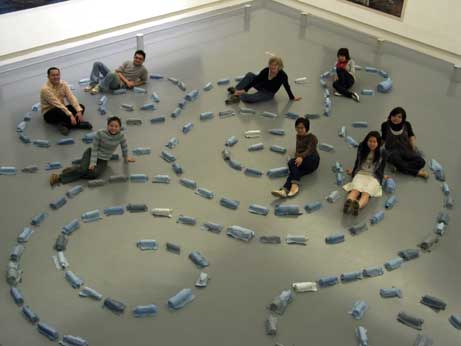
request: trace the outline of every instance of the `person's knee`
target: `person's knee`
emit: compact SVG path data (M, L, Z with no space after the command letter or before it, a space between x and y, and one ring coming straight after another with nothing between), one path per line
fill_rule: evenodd
M255 103L256 101L253 95L251 94L242 94L240 97L241 101L242 101L246 103Z
M294 158L292 160L291 158L288 162L288 167L290 170L291 171L293 169L297 168L296 166L296 162Z
M107 78L111 79L111 80L116 78L117 77L117 73L115 71L112 71L108 72L108 73L106 77Z
M52 121L51 117L46 113L43 117L43 119L44 119L46 123L51 123Z

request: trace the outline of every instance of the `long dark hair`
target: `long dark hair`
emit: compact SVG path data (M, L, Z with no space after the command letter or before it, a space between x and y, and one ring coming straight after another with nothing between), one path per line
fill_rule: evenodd
M370 150L367 143L370 137L374 137L377 139L378 145L374 153L373 163L379 162L381 154L382 139L380 133L377 131L370 131L359 145L358 149L358 153L360 158L360 161L363 162L367 157L370 152Z
M403 124L406 120L406 111L401 107L397 107L393 109L392 110L388 117L388 121L390 121L391 117L397 115L397 114L401 114L402 116L402 122Z

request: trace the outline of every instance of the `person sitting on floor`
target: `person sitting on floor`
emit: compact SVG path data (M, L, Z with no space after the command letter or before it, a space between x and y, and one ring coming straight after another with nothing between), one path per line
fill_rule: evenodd
M383 122L381 126L381 132L387 154L387 161L393 165L400 173L421 177L427 179L429 176L428 172L423 169L426 163L419 152L416 147L416 138L411 125L410 122L406 121L406 111L401 107L396 107L389 114L387 121Z
M299 193L300 180L302 176L310 174L318 168L320 159L317 149L318 139L314 134L309 133L310 127L309 119L303 118L298 118L295 123L296 134L296 149L295 158L290 159L288 163L289 175L282 189L272 191L272 195L280 198L293 197Z
M370 197L382 197L382 186L383 179L389 178L384 175L384 171L386 159L385 151L382 147L382 139L378 131L370 131L359 145L353 170L347 168L346 172L353 177L352 181L342 187L349 192L343 210L345 214L351 213L356 217L361 209L367 205Z
M111 71L106 65L101 62L95 62L93 65L90 77L90 85L83 90L94 95L101 91L105 92L122 88L133 89L131 88L145 84L148 78L148 72L146 68L143 64L146 56L145 52L141 50L137 50L134 55L133 61L126 61L119 67L115 71Z
M77 99L73 94L66 82L61 80L60 69L56 67L50 67L47 71L48 80L42 87L40 91L40 99L41 109L44 120L48 123L57 125L59 130L63 135L67 135L72 128L85 129L92 129L92 125L88 122L84 120L84 115L85 107L79 103ZM65 105L65 98L71 104Z
M301 99L301 97L295 97L292 92L288 80L288 76L283 70L284 65L282 59L273 55L269 60L268 67L265 68L257 75L249 71L242 80L234 87L229 87L228 91L230 95L225 104L233 104L241 101L249 103L254 103L273 99L275 95L282 85L283 85L291 101L292 100L297 101ZM251 88L255 88L258 91L255 93L247 93Z
M78 165L64 169L60 175L54 173L50 177L49 182L52 187L60 183L65 184L76 181L80 179L88 179L90 180L99 178L107 166L107 163L119 144L122 150L122 154L126 163L136 162L134 158L128 156L128 147L126 138L124 134L121 130L121 121L119 117L114 116L107 119L107 128L98 130L94 139L92 148L86 149Z
M336 72L335 80L333 83L333 88L336 90L334 94L337 96L344 96L352 99L357 102L361 101L360 100L358 93L354 92L350 90L355 82L356 75L355 74L355 64L354 60L350 56L348 48L340 48L337 53Z

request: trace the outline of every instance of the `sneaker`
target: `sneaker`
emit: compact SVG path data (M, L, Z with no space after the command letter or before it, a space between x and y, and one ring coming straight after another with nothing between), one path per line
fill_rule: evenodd
M352 99L357 102L359 103L360 102L360 98L358 94L359 93L353 92L352 95Z
M51 174L51 175L49 179L50 186L52 187L58 184L59 184L60 180L59 182L59 175L55 173Z
M344 205L343 209L343 213L345 214L349 214L351 211L352 206L353 202L351 199L347 199Z
M225 104L228 105L232 104L236 104L240 102L240 97L238 96L232 95L227 99L225 100Z
M99 93L100 92L100 88L99 85L95 85L90 91L90 94L94 95Z
M234 94L236 90L235 87L229 87L227 90L229 94Z
M356 200L355 199L352 203L352 213L354 216L358 216L359 211L360 207L359 202Z
M85 92L89 92L93 89L94 85L89 85L85 87L84 90Z
M65 136L69 134L70 131L69 128L67 128L64 124L60 124L59 126L58 124L58 130L61 134Z
M271 192L272 195L279 198L285 198L287 197L287 193L285 189L281 189L279 190L275 190Z
M76 128L81 129L86 129L91 130L93 127L91 123L86 121L83 121L79 122L76 126Z
M335 91L334 94L336 96L340 97L343 95L339 93L340 92Z
M288 193L287 196L291 198L296 196L299 192L299 187L298 185L294 184L293 185L296 185L295 191L294 189L293 191L293 186L292 187Z

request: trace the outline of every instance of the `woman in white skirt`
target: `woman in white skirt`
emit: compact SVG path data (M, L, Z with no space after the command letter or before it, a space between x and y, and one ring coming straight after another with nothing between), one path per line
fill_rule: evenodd
M381 185L384 178L385 158L385 152L382 147L382 140L379 132L371 130L360 144L357 151L357 155L353 169L347 169L346 172L353 177L351 182L342 187L349 192L347 199L344 205L343 211L345 214L352 213L356 217L360 209L364 208L367 204L370 197L380 197L382 193Z

